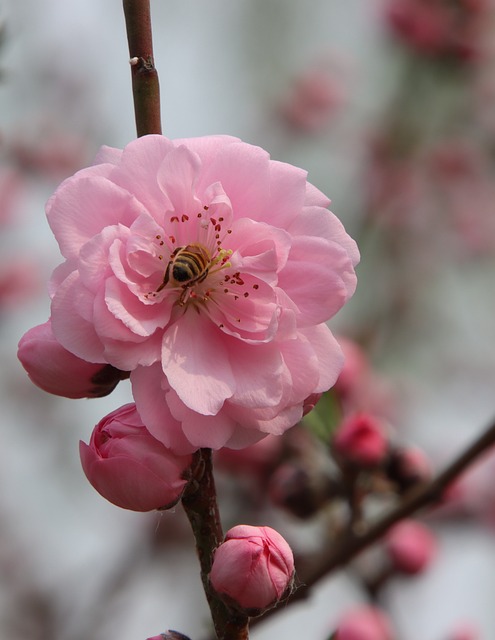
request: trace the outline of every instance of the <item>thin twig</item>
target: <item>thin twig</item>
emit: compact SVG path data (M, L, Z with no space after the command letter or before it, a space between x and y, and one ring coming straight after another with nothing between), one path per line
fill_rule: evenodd
M123 7L124 11L131 66L132 85L136 126L138 137L149 134L161 134L160 95L158 74L154 65L150 8L149 0L123 0Z

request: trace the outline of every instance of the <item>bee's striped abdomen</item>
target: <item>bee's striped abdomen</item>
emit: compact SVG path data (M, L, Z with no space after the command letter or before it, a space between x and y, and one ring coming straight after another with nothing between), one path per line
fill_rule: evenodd
M184 285L195 282L200 282L206 278L210 261L208 250L200 245L195 244L193 245L188 245L179 250L172 262L172 278L178 283Z

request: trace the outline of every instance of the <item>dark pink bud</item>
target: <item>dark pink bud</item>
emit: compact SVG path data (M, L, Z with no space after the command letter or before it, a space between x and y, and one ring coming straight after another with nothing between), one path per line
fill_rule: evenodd
M395 636L388 618L381 610L371 606L361 606L346 612L341 618L334 636L335 640L394 640Z
M408 447L393 451L387 464L387 474L389 478L397 484L400 491L406 491L413 486L422 482L428 481L432 475L430 462L422 450L416 447Z
M390 529L385 538L385 544L387 551L396 570L411 575L420 573L427 568L435 555L437 546L435 538L431 531L425 525L413 520L404 520Z
M307 397L303 405L303 416L308 414L311 410L312 411L322 396L322 393L314 393Z
M332 498L342 493L334 480L321 472L311 471L296 463L285 463L277 468L270 478L268 489L269 496L273 504L286 510L298 518L305 519L312 517Z
M389 446L387 435L383 423L370 414L362 412L348 417L340 424L333 437L333 450L341 460L361 467L373 467L381 464L387 455Z
M210 578L213 588L232 605L252 615L258 615L275 604L291 592L294 569L294 562L292 550L282 536L270 527L258 527L246 525L238 525L228 531L223 542L215 552Z
M53 334L50 320L42 324L34 327L25 333L19 342L17 355L32 382L48 393L73 399L87 397L102 397L111 393L120 380L128 377L128 372L123 372L107 364L86 362L68 351L57 341Z
M145 511L168 508L177 503L181 496L187 481L186 472L192 461L192 455L179 456L175 454L152 436L143 424L133 403L123 406L103 418L94 429L89 445L80 442L80 453L83 469L90 483L103 497L119 507L136 511Z

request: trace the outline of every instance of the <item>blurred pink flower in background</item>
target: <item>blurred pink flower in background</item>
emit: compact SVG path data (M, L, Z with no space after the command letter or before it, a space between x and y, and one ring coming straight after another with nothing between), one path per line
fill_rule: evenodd
M395 640L395 634L388 618L383 611L373 606L361 605L344 613L339 622L335 634L335 640Z
M467 622L462 622L464 623L459 623L452 633L447 636L447 640L481 640L481 636L477 628L473 623Z
M19 343L17 355L32 382L45 391L56 395L74 399L88 397L102 397L112 392L120 380L127 378L129 374L118 370L107 364L86 362L68 351L58 343L53 334L50 320L43 324L35 326L24 334Z
M18 168L5 165L0 167L0 227L13 222L19 209L19 205L22 195L24 187L24 178Z
M258 613L274 605L290 593L294 572L294 557L289 545L279 533L270 527L258 527L246 525L238 525L228 531L223 542L215 551L210 578L211 584L217 592L242 609Z
M50 179L60 179L66 177L86 164L88 157L88 142L82 136L66 133L53 129L38 132L30 136L20 134L11 138L9 145L9 153L13 162L23 171L40 174Z
M119 507L136 511L147 511L174 506L180 498L187 482L185 473L192 461L191 455L178 456L166 448L150 434L140 419L134 404L127 404L110 413L100 421L93 431L89 445L80 442L80 453L83 469L89 481L102 496Z
M328 65L315 64L298 75L294 80L287 94L279 104L279 114L290 126L303 131L314 132L319 130L330 122L335 116L341 112L347 101L347 94L344 82L344 74Z
M333 388L342 406L344 414L353 413L361 410L383 418L390 418L394 412L395 401L392 388L388 381L383 377L372 367L367 355L361 346L353 340L339 335L337 338L344 355L344 365Z
M484 0L458 0L454 2L450 0L390 0L387 6L386 16L389 24L393 31L410 46L420 53L433 56L448 56L464 61L470 61L478 59L482 52L482 33L487 20L488 3Z
M19 255L9 259L3 260L0 264L0 310L12 309L30 300L44 288L39 276L39 265L30 257Z
M171 141L161 136L145 136L130 143L123 151L104 147L95 164L63 182L47 204L47 217L66 261L55 270L52 280L52 329L58 341L71 352L89 362L106 362L131 373L134 398L145 425L165 445L183 453L203 446L241 448L271 433L281 434L301 418L306 397L332 387L343 365L340 347L325 323L348 301L356 286L354 267L359 258L358 249L337 218L326 208L330 201L306 180L306 171L270 159L265 151L230 137L218 136ZM170 430L169 410L182 428Z
M362 467L373 467L379 465L384 461L389 449L389 440L383 423L373 415L362 412L347 417L339 425L333 434L332 445L333 450L341 461Z
M421 523L414 520L403 520L391 528L387 533L385 537L385 546L393 566L396 570L406 574L418 574L425 570L430 564L436 554L437 546L435 537L430 529Z
M462 248L470 254L491 254L495 248L495 218L493 214L495 197L495 176L490 158L474 140L450 139L438 145L432 150L429 163L434 194L439 202L439 208L444 211L451 226L458 235Z

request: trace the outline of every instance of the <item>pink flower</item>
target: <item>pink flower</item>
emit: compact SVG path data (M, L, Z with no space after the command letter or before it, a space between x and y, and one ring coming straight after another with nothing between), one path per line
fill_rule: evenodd
M265 151L230 137L218 136L172 141L160 136L145 136L130 143L124 150L103 149L95 166L82 170L62 184L47 204L48 219L66 261L52 275L52 325L57 340L77 357L130 371L137 408L151 433L169 447L183 453L201 447L242 448L270 433L280 434L300 420L306 397L327 390L336 380L342 364L341 351L326 323L352 295L356 284L354 267L358 260L357 246L327 207L329 200L306 181L305 171L270 159ZM180 430L169 431L168 411L182 424Z
M17 355L32 382L45 391L60 396L69 398L98 397L105 396L112 392L120 380L128 377L128 373L118 370L110 365L103 363L93 363L87 362L69 352L56 341L51 328L51 321L34 327L25 333L19 343Z
M342 617L338 625L335 635L335 640L393 640L395 637L390 623L385 613L375 607L362 605L346 612Z
M387 435L383 425L379 420L367 413L362 412L348 417L340 424L333 437L333 449L341 460L358 466L371 467L381 464L387 455L389 446Z
M435 555L437 546L435 538L430 530L422 524L413 520L404 520L390 529L385 538L385 545L388 553L395 568L403 573L410 574L418 574L427 568Z
M283 597L290 593L294 571L294 561L292 551L283 537L271 527L258 527L246 525L238 525L228 531L223 542L215 551L210 578L213 588L232 603L254 615L274 605Z
M88 445L80 441L80 453L83 469L90 483L107 500L120 507L136 511L147 511L172 507L179 500L187 482L186 471L192 461L191 455L177 456L151 435L143 424L134 404L127 404L109 414L96 425Z

